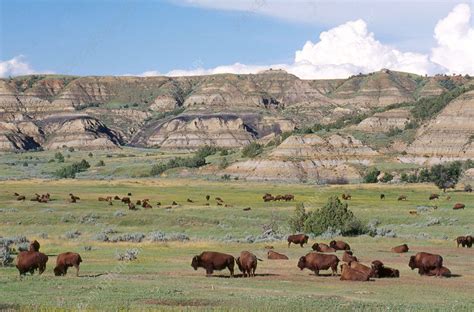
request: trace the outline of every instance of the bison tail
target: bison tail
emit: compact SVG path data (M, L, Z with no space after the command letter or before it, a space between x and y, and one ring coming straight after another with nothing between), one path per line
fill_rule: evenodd
M259 261L264 261L262 259L258 258L256 259Z

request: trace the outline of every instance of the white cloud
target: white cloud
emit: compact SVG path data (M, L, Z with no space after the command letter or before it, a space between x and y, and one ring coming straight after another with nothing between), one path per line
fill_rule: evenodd
M437 23L434 36L439 46L432 49L432 53L431 60L443 66L448 69L448 73L474 74L474 29L472 25L470 5L465 4L460 4L455 7L448 16Z
M43 73L44 74L50 74L54 72L50 71L45 71L39 72L33 69L27 61L25 61L25 57L23 55L19 55L9 60L4 61L0 61L0 78L3 78L11 76L17 76L35 74Z

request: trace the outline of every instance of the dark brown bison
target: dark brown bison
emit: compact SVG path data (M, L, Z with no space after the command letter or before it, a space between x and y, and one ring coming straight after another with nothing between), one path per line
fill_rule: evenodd
M244 211L250 211L251 209L251 207L247 207L242 209Z
M75 194L69 193L69 195L71 198L72 199L77 200L75 201L80 200L80 197L73 195Z
M191 266L196 270L200 267L204 268L206 271L206 276L212 275L214 270L222 270L228 268L230 272L230 276L233 277L234 275L234 267L235 261L234 256L218 252L214 252L206 251L198 255L194 256L192 260Z
M343 193L341 197L342 197L343 200L351 200L351 198L352 198L350 194Z
M26 197L22 195L21 195L17 197L17 200L20 201L25 201Z
M335 249L330 247L326 244L322 243L315 243L312 245L312 249L315 251L320 252L336 252L336 250Z
M54 268L54 272L55 276L62 276L67 274L67 271L69 267L75 267L76 271L76 276L79 276L79 267L82 260L81 256L77 253L70 252L66 252L66 253L59 254L56 261L56 267Z
M175 201L173 201L171 205L175 206L179 204Z
M344 251L342 258L342 261L349 263L355 261L353 262L358 262L358 261L357 257L353 256L353 253L350 251L346 251L348 250Z
M121 198L119 196L115 195L114 198L114 200L121 200Z
M131 199L128 197L123 197L121 200L122 203L127 204L131 203Z
M383 263L378 260L372 261L372 265L373 277L378 278L398 278L400 275L398 270L387 267L385 267Z
M341 241L336 241L334 240L330 242L329 246L335 249L336 250L351 250L350 245L345 242Z
M359 271L352 268L348 265L346 264L342 264L341 267L341 273L340 280L351 281L369 281L370 277L370 276L364 273Z
M398 197L398 201L402 201L402 200L406 201L407 200L407 196L405 195L401 195Z
M128 202L128 206L129 210L137 210L136 206L132 203L130 202Z
M132 193L130 192L126 195L131 196L132 196Z
M286 194L282 196L282 200L283 199L286 201L293 201L295 197L294 196L293 194Z
M474 239L471 235L467 235L466 238L466 246L469 248L471 248L473 243Z
M108 201L107 198L102 197L98 197L98 201Z
M144 201L142 204L142 207L146 209L151 209L152 207L152 206L148 201Z
M473 237L469 235L467 236L460 236L456 238L457 246L458 248L460 244L462 247L466 247L471 248L472 246L473 241Z
M247 277L254 276L255 276L255 271L257 267L257 261L262 261L262 260L258 258L253 254L247 251L242 251L236 261L240 271L242 272L244 277L249 276Z
M391 249L392 252L399 253L403 253L408 252L409 248L407 245L408 244L401 244L403 245L396 246Z
M48 257L44 254L40 252L32 251L23 251L18 254L16 266L21 276L28 272L30 272L32 275L37 268L40 275L45 271L47 260L48 262Z
M273 201L274 199L274 198L271 194L267 193L263 195L262 198L264 201L265 202Z
M429 197L429 200L439 199L439 194L432 193Z
M315 275L319 275L319 270L323 270L332 269L332 275L337 275L337 266L340 260L334 255L329 255L315 252L311 252L304 256L300 257L297 266L302 270L306 268L312 271L314 271Z
M385 194L380 194L380 199L383 200L385 199Z
M440 269L443 264L443 258L439 255L424 252L420 252L415 255L410 257L409 263L409 267L413 270L418 267L418 273L421 275L425 275L430 271L434 269Z
M452 275L450 270L446 267L443 266L440 268L433 269L426 273L427 276L432 276L447 277L451 277Z
M142 201L141 200L137 200L135 204L138 205L142 205Z
M36 240L34 240L34 241L30 243L29 247L29 251L34 251L38 252L40 248L40 243Z
M456 203L453 207L454 210L463 209L465 208L465 205L461 203Z
M289 260L289 259L286 255L282 254L279 253L272 250L268 250L267 254L267 258L271 260Z
M302 247L303 247L303 245L308 243L309 236L308 236L304 234L296 234L294 235L289 235L287 239L288 243L288 247L290 247L291 243L299 245Z
M190 203L194 203L194 201L189 198L187 198L187 202Z
M361 272L368 275L370 277L372 277L374 273L372 269L372 268L355 261L353 261L347 264L353 269Z
M206 195L206 201L209 201L210 197L210 195Z

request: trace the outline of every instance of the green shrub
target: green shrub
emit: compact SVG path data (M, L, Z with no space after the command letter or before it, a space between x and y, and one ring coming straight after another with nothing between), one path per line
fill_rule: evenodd
M63 154L60 152L56 152L58 153L55 153L54 157L59 163L63 163L65 159L64 158Z
M350 236L363 234L367 232L366 228L361 222L348 208L348 204L341 202L337 196L329 197L327 204L322 208L309 213L304 223L304 228L306 233L312 233L316 235L320 235L329 229L338 230L340 231L342 235L346 235Z
M225 181L229 181L231 178L232 177L228 174L225 174L221 176L221 179Z
M73 152L75 151L74 147L70 147L69 146L68 151L72 153Z
M392 181L394 177L391 173L385 172L383 178L380 180L385 183Z
M206 157L216 153L218 149L214 147L205 146L199 149L193 157L181 158L183 157L177 157L167 161L168 162L153 165L150 171L150 176L156 176L161 174L169 169L183 167L193 168L197 168L206 165Z
M99 160L101 161L97 162L96 167L101 167L105 166L105 162L103 160Z
M23 165L24 167L28 167L28 163L25 161L24 160Z
M59 178L75 178L77 173L85 171L89 168L90 168L90 164L85 160L84 159L79 162L76 162L70 165L65 166L59 169L55 172L55 176Z
M289 220L288 223L290 228L293 233L302 232L304 231L304 227L306 219L308 218L308 214L306 213L305 208L303 203L298 203L296 206L294 214Z
M377 178L380 173L380 172L377 168L373 167L374 168L370 168L366 173L363 179L364 183L378 183Z
M449 163L436 165L431 168L430 172L431 180L436 186L444 191L448 188L453 188L457 184L462 173L462 163L458 161Z
M243 148L242 152L242 156L248 158L253 158L257 156L262 153L263 149L262 145L255 142L252 142Z

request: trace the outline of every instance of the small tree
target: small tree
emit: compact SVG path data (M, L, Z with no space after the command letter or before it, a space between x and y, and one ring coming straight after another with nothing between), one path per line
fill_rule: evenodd
M263 149L262 145L259 144L255 142L252 142L243 148L242 152L242 156L244 157L253 158L257 156L262 153Z
M394 177L391 173L385 172L383 178L380 180L385 183L392 181Z
M363 179L364 183L377 183L377 178L380 173L380 172L377 168L373 167L374 168L370 168L366 173Z
M304 204L299 202L296 206L294 214L288 221L290 229L295 233L298 232L302 232L304 229L305 222L308 217L308 215L305 210Z
M458 161L445 164L439 164L432 167L430 171L431 180L437 187L445 192L447 188L454 188L458 182L462 172L462 164Z
M64 157L62 153L60 152L56 152L54 156L56 160L60 163L63 163L64 161Z

